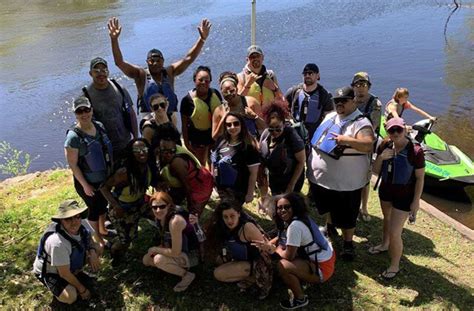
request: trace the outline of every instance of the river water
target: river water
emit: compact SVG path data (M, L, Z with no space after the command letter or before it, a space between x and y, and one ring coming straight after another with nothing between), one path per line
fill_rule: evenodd
M36 157L31 166L31 171L66 166L62 147L66 130L74 121L70 108L72 99L80 93L80 88L91 81L88 73L90 60L99 55L110 61L111 75L125 84L135 98L136 92L132 82L123 76L113 63L106 24L109 17L118 16L123 26L120 42L125 59L136 64L145 65L146 52L155 46L164 52L166 64L181 58L195 41L198 35L196 27L202 17L210 18L214 26L202 53L192 67L176 80L176 90L180 98L192 87L191 70L200 64L210 65L216 76L224 70L240 71L245 61L245 51L250 42L250 0L194 1L152 1L142 0L120 1L81 0L43 1L3 0L0 9L0 108L0 140L5 140ZM301 70L306 62L316 62L321 70L321 84L331 91L338 87L349 84L354 73L361 70L369 72L373 83L371 91L385 103L389 100L395 88L401 86L409 88L412 102L439 118L435 131L448 142L458 146L472 158L474 157L474 113L472 109L474 99L474 1L463 1L461 7L450 16L454 8L454 2L441 0L417 1L346 0L342 1L283 1L257 0L257 42L264 48L266 66L275 70L283 90L301 81ZM474 229L474 213L470 206L429 197L431 202ZM417 116L410 111L404 115L408 121L417 121Z

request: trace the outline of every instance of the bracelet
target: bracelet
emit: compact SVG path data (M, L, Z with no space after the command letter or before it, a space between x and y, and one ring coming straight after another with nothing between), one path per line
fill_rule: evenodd
M204 44L206 41L206 39L203 39L201 36L200 38L200 42L201 40Z

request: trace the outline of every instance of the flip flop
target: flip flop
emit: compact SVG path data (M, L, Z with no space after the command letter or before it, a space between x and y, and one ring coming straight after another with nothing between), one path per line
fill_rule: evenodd
M381 248L377 246L373 246L368 249L368 253L374 255L383 253L388 251L388 249L381 249Z
M386 280L391 280L395 278L400 271L401 270L399 270L395 272L386 270L382 272L381 277Z
M186 290L195 278L196 275L194 273L188 272L183 276L182 280L172 289L176 292L181 292Z

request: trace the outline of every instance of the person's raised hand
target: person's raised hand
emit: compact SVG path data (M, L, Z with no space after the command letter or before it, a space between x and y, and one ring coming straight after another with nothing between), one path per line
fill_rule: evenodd
M200 38L204 41L207 39L212 25L208 19L203 19L198 27L199 35L200 33Z
M113 17L109 19L108 24L109 36L113 39L117 39L120 35L122 28L119 22L119 19L115 17Z

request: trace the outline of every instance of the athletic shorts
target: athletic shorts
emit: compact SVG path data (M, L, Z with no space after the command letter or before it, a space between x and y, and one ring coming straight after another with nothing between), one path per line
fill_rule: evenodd
M94 191L94 196L91 197L85 194L84 190L82 186L76 178L74 178L74 186L78 194L83 200L88 208L88 220L93 221L98 221L100 215L106 214L108 202L99 190ZM91 184L93 188L98 190L99 184Z
M43 279L41 279L37 276L38 279L52 292L54 296L59 297L63 291L69 284L66 280L60 277L59 274L47 273ZM74 276L87 288L90 289L92 284L92 279L83 272L80 272Z
M322 215L330 212L332 224L342 229L348 229L355 228L361 201L361 194L362 188L351 191L338 191L327 189L316 184L310 183L311 194L319 214Z
M330 259L326 261L322 262L318 262L319 269L320 281L321 283L325 282L330 279L334 272L335 266L336 254L334 250L333 253Z
M411 211L410 206L413 201L414 195L414 193L408 193L404 195L395 194L381 184L379 188L379 197L381 201L384 201L391 202L392 206L397 209L402 211L409 212Z

